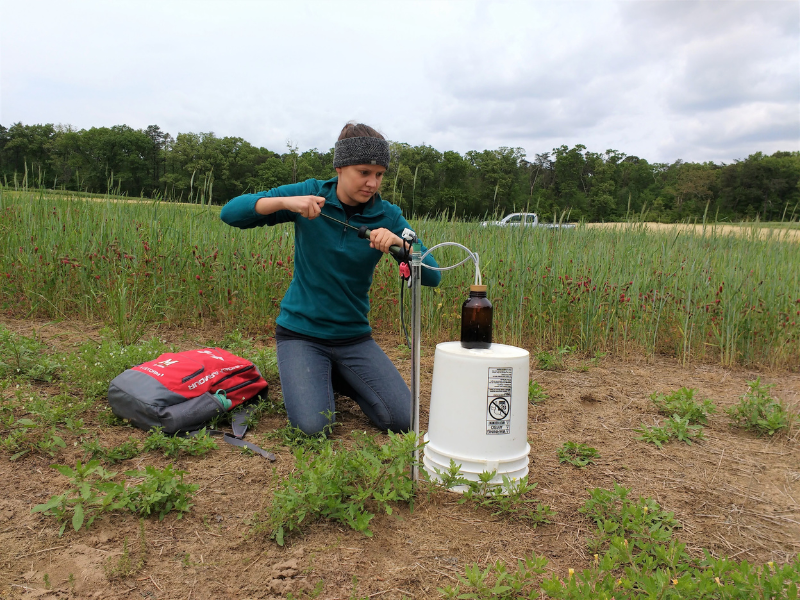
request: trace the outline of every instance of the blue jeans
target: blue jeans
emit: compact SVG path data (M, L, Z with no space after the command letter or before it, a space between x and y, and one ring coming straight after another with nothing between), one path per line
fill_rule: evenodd
M394 365L373 339L346 346L328 346L304 340L280 340L277 345L277 358L284 401L290 424L309 434L317 434L336 419L332 416L335 410L334 391L347 396L358 403L371 422L380 429L396 432L407 431L411 428L411 392Z

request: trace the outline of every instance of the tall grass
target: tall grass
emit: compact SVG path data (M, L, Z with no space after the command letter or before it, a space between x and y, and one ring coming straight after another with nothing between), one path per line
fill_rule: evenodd
M696 235L650 230L641 224L567 230L486 228L442 218L415 221L413 225L428 246L443 241L458 241L480 254L482 273L495 309L494 340L540 350L573 345L586 352L668 354L685 361L698 360L798 368L800 358L800 247L778 230L749 229L745 235L723 235L711 224ZM56 197L51 194L5 192L0 195L0 308L17 316L103 320L129 344L154 323L175 327L212 323L264 332L272 331L280 301L292 277L293 232L290 226L238 230L222 224L216 207L145 201L134 202ZM466 266L445 273L439 289L423 289L423 334L430 342L458 338L461 306L475 273ZM373 284L371 322L378 331L399 331L399 285L395 263L386 258L378 267ZM453 264L463 257L458 249L444 248L436 253L440 265Z

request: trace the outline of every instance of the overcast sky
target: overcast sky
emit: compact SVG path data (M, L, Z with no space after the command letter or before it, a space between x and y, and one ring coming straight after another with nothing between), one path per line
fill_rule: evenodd
M125 124L138 129L155 123L171 134L212 131L219 136L235 136L282 153L289 139L301 149L330 149L345 121L356 120L373 125L392 140L461 152L509 146L524 148L529 158L558 146L581 144L598 153L610 148L654 162L699 161L731 162L758 151L800 150L800 1L687 1L567 2L440 0L351 0L84 1L0 0L0 124L62 123L79 128Z

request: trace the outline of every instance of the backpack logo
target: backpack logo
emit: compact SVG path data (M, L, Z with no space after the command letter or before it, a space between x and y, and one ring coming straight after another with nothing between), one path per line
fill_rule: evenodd
M166 359L155 364L155 366L162 367L160 368L165 368L171 365L177 364L179 361L171 359Z

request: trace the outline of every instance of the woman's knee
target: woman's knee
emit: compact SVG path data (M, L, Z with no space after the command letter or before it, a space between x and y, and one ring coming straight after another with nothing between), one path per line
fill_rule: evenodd
M381 429L395 433L405 433L411 430L412 428L410 417L406 418L394 419L391 422L381 427Z
M370 409L365 411L377 427L384 431L390 431L394 433L400 433L408 431L412 428L411 415L410 392L408 395L400 393L399 397L391 399L383 398L379 398L371 404Z

